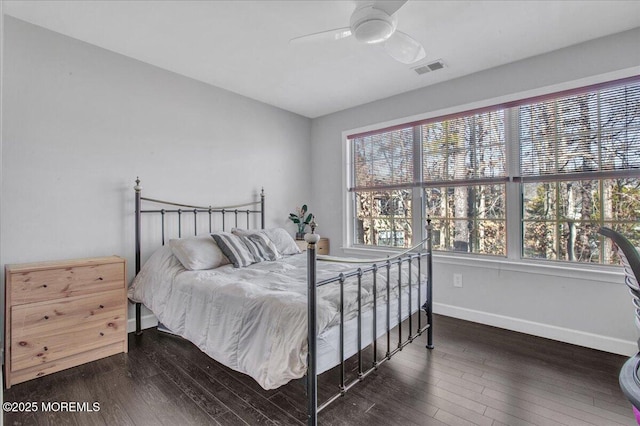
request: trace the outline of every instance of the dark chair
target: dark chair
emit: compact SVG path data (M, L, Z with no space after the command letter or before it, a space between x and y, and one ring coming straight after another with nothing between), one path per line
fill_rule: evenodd
M623 235L606 227L599 228L599 233L611 239L616 246L618 255L624 267L625 277L625 282L632 296L632 302L635 308L635 320L636 328L640 330L640 255L632 243L627 240ZM619 376L619 382L623 392L633 405L637 420L640 425L640 380L638 372L640 365L640 338L637 342L639 351L637 354L626 361L621 370Z

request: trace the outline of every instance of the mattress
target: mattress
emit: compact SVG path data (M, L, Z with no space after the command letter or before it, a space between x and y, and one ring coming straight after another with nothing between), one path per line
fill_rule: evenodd
M214 359L233 369L250 375L265 389L273 389L306 374L307 352L307 259L304 254L289 256L277 261L258 263L241 269L228 264L212 270L190 271L184 269L168 247L162 247L155 252L145 264L129 289L129 298L148 307L162 323L175 333L189 340ZM340 296L338 283L317 287L318 374L340 363L339 346ZM351 279L345 285L345 358L357 353L357 292L356 279ZM398 323L398 299L402 300L402 319L408 317L408 294L409 272L406 266L402 268L402 285L398 286L398 270L391 273L391 328ZM363 347L372 342L373 283L369 273L369 279L362 280L362 325ZM377 333L380 337L386 330L386 271L383 267L378 273L377 286ZM367 264L357 265L318 261L318 282ZM422 280L422 295L417 294L417 267L412 269L412 311L416 312L425 300L426 286L424 276Z

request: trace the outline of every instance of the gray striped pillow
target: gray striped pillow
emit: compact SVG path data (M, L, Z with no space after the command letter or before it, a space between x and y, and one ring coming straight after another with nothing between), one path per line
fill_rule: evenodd
M281 256L274 244L264 233L257 233L239 237L245 244L254 257L255 262L268 261L278 260Z
M250 265L256 261L254 257L245 244L239 237L227 232L212 234L212 235L218 246L236 268L245 267Z

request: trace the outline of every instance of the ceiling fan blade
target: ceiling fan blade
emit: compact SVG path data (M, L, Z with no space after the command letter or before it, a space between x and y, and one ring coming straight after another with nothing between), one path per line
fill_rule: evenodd
M411 64L420 61L426 57L426 53L422 45L417 41L405 33L396 30L384 44L385 49L388 54L396 60L404 64Z
M381 10L391 16L405 4L408 0L382 0L373 2L373 8Z
M338 40L351 36L351 31L349 27L344 27L346 28L341 28L330 30L320 32L297 37L294 38L289 41L290 44L294 44L310 42L316 42Z

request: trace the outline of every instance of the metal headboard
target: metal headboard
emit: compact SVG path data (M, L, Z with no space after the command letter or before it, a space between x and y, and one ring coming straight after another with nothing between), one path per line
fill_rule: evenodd
M136 275L140 272L141 266L141 220L143 214L156 214L161 216L161 231L162 245L165 245L165 216L170 215L176 215L178 220L178 238L182 238L183 215L193 215L194 235L198 233L198 213L204 213L208 215L208 222L209 232L212 232L213 215L218 213L222 217L222 229L225 230L226 220L227 215L233 215L234 226L238 228L238 216L246 216L246 228L250 228L250 215L260 215L261 229L265 228L265 194L262 188L260 195L260 201L256 201L235 205L220 207L190 205L144 197L142 197L142 187L138 176L134 185L135 195L135 271ZM141 303L136 303L136 335L141 333ZM172 206L169 208L142 209L141 205L143 201L161 206ZM252 206L260 207L251 209Z

